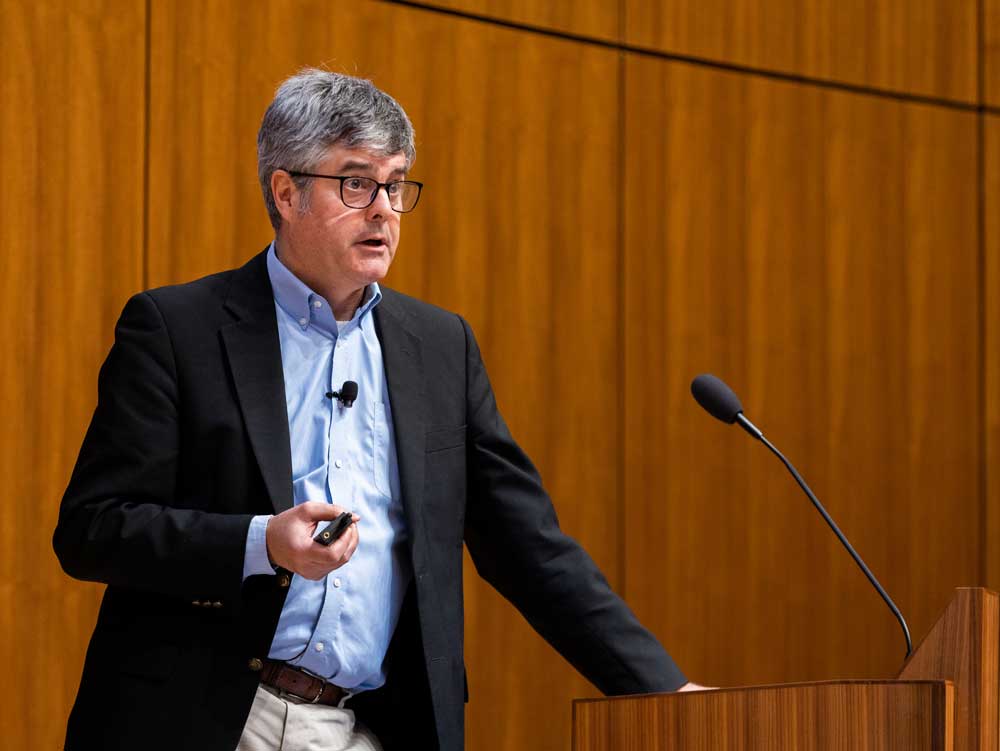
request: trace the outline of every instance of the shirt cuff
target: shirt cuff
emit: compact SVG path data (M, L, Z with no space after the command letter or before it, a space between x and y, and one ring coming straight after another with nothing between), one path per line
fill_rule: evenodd
M243 572L244 581L250 576L264 574L272 575L276 573L269 561L266 543L266 528L270 515L257 515L252 518L247 535Z

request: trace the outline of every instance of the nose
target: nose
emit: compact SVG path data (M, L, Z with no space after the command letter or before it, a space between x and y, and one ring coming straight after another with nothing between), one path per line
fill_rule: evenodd
M370 204L366 211L369 219L379 218L389 216L392 212L387 186L380 186L377 191L374 201Z

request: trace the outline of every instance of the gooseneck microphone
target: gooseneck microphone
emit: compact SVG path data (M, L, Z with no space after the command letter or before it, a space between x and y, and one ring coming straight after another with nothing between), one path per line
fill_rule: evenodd
M341 405L348 408L352 406L358 395L358 383L349 380L344 383L339 391L332 391L326 392L325 396L330 399L336 398Z
M906 658L912 654L912 644L909 630L904 618L898 608L846 538L817 498L790 462L766 439L761 431L743 415L743 409L738 397L723 381L710 374L702 374L695 378L690 387L695 399L705 410L718 419L729 424L737 423L753 437L761 442L780 459L851 556L892 612L902 628L906 642Z

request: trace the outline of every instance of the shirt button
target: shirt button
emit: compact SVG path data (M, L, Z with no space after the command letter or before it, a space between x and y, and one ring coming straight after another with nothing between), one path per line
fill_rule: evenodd
M336 460L335 463L334 462L336 468L342 468L342 461L340 460Z
M340 588L341 586L341 579L336 577L333 581L333 583L335 588Z
M315 309L318 309L322 307L322 302L318 300L314 300L312 304Z
M315 646L315 650L318 652L322 652L324 648L324 646L322 642L318 642Z
M298 320L300 326L301 326L305 327L308 323L308 319L303 317Z

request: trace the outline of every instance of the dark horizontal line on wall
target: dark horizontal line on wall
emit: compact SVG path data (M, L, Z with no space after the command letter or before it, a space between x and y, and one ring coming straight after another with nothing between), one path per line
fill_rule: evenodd
M769 79L818 87L861 95L892 99L904 102L937 106L962 111L981 113L1000 114L1000 106L988 106L945 98L914 94L905 92L740 65L689 55L668 52L565 31L556 30L520 22L496 18L476 13L439 6L432 2L421 2L417 0L380 0L382 2L522 31L568 41L572 41L612 50L670 61L756 76Z

